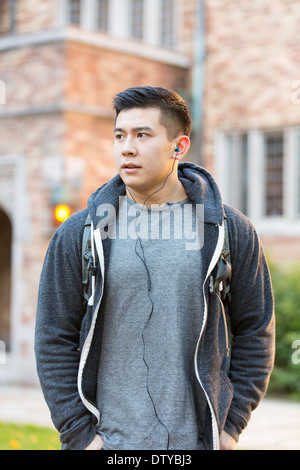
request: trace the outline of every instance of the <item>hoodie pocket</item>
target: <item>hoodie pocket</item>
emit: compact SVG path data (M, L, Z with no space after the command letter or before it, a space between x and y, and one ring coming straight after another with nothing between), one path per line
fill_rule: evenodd
M233 387L227 375L222 371L217 370L205 375L204 380L205 386L213 406L217 421L219 430L220 433L223 430L233 397L234 393Z

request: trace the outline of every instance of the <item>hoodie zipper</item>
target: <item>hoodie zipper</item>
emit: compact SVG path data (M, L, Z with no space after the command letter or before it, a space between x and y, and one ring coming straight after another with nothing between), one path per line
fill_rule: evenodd
M224 242L225 230L223 225L219 227L219 236L216 248L213 256L205 279L203 285L204 308L203 323L200 334L197 344L194 357L194 365L196 376L201 387L204 393L210 409L212 421L213 447L214 450L219 450L220 448L219 434L217 422L213 407L209 397L202 383L199 373L197 364L197 360L199 349L200 344L206 324L207 320L207 303L205 294L204 287L208 279L210 274L216 265L218 261L221 254Z

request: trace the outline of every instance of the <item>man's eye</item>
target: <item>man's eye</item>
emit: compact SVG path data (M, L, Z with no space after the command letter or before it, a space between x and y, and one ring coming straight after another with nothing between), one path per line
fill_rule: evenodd
M138 137L141 138L147 137L147 134L145 133L140 133L139 132Z
M121 140L123 137L123 135L121 134L116 134L115 136L115 140Z

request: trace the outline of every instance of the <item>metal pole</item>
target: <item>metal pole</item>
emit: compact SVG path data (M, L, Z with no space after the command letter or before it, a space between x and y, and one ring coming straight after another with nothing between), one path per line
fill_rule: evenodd
M16 0L11 0L10 5L10 33L14 33L15 29L16 19Z
M205 0L198 0L197 4L196 23L195 37L194 56L193 78L192 101L193 133L193 142L195 157L195 162L200 165L203 164L202 151L203 116L204 97L205 85L205 70L206 48L206 36L205 13Z

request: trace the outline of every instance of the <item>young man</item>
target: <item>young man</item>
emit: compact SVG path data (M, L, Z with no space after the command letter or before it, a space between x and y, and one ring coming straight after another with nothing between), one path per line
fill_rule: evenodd
M142 87L127 90L117 95L114 102L116 112L114 153L119 174L89 197L88 208L72 216L58 229L49 246L41 276L36 329L36 352L38 371L43 391L55 424L60 433L63 449L114 450L235 449L240 434L249 421L251 413L265 394L274 359L274 327L273 298L269 272L259 239L249 220L236 210L223 204L217 184L206 170L191 163L178 163L189 151L191 123L188 107L176 93L161 88ZM220 290L212 288L225 237L224 218L227 217L232 268L229 311L233 343L228 373L229 334ZM95 268L86 312L82 300L82 236L88 212L92 218L91 241Z

